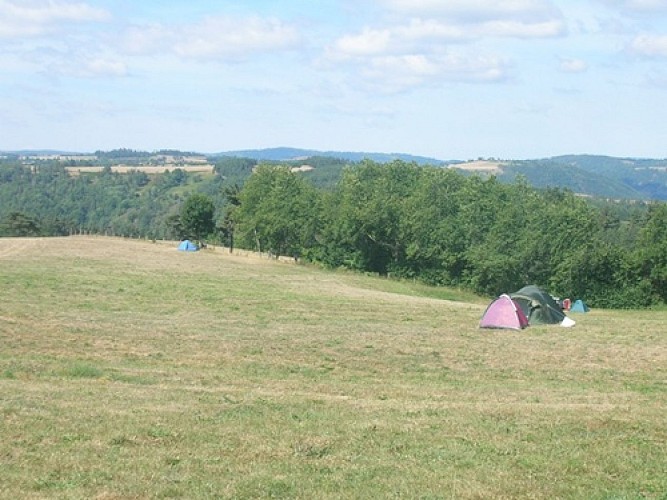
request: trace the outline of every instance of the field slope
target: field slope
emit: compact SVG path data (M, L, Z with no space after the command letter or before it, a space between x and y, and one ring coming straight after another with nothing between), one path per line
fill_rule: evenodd
M426 296L425 291L365 276L325 272L304 266L212 249L192 254L175 251L175 244L105 238L76 237L47 239L0 239L0 498L6 498L561 498L664 498L667 493L667 312L596 312L575 316L576 328L532 327L522 332L481 330L476 327L485 306L477 300L454 302Z

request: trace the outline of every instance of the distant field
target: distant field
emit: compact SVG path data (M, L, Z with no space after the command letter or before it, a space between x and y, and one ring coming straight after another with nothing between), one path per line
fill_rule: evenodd
M333 273L247 254L231 255L221 247L194 253L177 252L176 244L108 238L74 237L70 238L0 240L0 498L522 498L665 499L667 487L667 311L597 311L575 316L576 328L531 327L521 332L477 329L486 301L454 290L435 289L342 272Z
M506 163L496 161L484 160L478 160L476 161L471 161L463 163L459 163L451 165L452 168L463 170L475 173L500 174L502 173L502 168Z
M201 165L185 165L181 166L175 165L145 166L138 166L118 165L110 167L112 172L123 173L127 173L133 171L144 172L148 174L159 174L180 169L186 172L194 173L199 172L212 173L214 168L211 164L203 164ZM105 168L101 166L83 167L66 167L66 171L73 176L89 173L99 173Z

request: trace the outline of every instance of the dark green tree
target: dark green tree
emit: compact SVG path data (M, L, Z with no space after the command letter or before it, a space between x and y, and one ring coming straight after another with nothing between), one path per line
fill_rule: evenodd
M393 271L400 269L405 260L408 243L405 237L403 226L407 200L418 184L420 176L420 167L399 161L384 166L371 161L366 161L359 165L344 169L341 181L328 201L329 213L324 236L323 255L325 261L331 265L344 265L356 269L375 272L385 275Z
M234 239L236 212L241 204L241 187L237 184L224 186L223 192L226 202L223 218L220 228L224 238L226 238L230 254L233 253L234 247Z
M318 218L319 204L317 192L303 177L287 168L281 166L261 165L246 182L239 198L240 204L235 211L234 220L236 229L244 246L262 252L270 252L277 256L282 255L291 256L296 258L313 245Z
M641 279L638 270L629 253L620 247L596 240L592 240L589 244L582 246L564 258L556 269L552 278L553 285L564 294L573 298L583 298L591 307L612 308L624 308L645 307L651 304L653 300L650 291L650 285L647 280Z
M651 284L652 292L664 302L667 302L667 203L655 203L649 208L648 219L640 235L637 256L643 277L647 278Z
M40 229L37 221L33 218L21 212L16 211L11 213L0 222L0 234L7 236L17 237L36 236L40 234Z
M402 238L407 242L404 260L395 272L402 276L421 279L431 284L445 285L459 283L465 264L465 228L460 222L459 217L461 201L460 192L467 179L452 170L424 168L419 170L420 176L419 182L404 203L401 225Z
M257 164L256 160L247 158L231 157L224 157L216 160L214 169L217 174L222 177L231 184L235 184L242 185L252 174L253 170Z
M207 196L200 193L194 193L186 199L180 211L180 220L183 236L197 240L198 242L202 242L206 236L210 235L215 230L215 221L214 219L215 207L211 199Z

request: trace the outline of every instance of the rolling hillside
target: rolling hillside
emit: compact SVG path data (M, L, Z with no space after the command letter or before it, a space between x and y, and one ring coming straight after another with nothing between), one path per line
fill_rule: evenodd
M577 155L575 156L565 156L553 158L556 162L576 167L596 176L602 176L623 184L641 193L647 198L654 199L667 200L667 159L646 159L618 158L603 156Z
M441 498L661 498L667 489L665 436L667 400L664 386L667 349L664 327L667 311L595 311L578 317L575 329L541 326L519 331L480 330L477 326L485 304L472 297L451 301L437 298L443 291L349 273L335 273L216 248L192 254L176 251L176 243L114 238L71 237L67 238L0 238L0 327L1 497L6 498Z
M519 176L524 178L529 184L537 188L556 187L565 188L579 194L612 199L659 200L667 200L667 160L651 160L627 159L586 155L573 155L535 160L505 161L493 160L451 163L447 166L467 173L485 176L494 175L503 182L514 182Z
M649 194L635 188L631 185L616 177L610 177L606 174L592 170L586 170L574 164L560 163L554 160L536 161L513 162L506 166L499 178L505 182L514 182L518 176L524 177L530 185L538 188L555 187L565 188L577 193L591 196L616 199L645 199L650 198Z

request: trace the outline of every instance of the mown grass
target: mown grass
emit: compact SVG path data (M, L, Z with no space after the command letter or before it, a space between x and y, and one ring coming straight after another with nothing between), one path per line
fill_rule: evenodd
M345 273L335 273L213 249L193 254L177 252L174 245L101 238L0 240L0 497L14 498L664 498L667 493L667 311L598 311L574 316L576 328L533 327L521 332L479 330L477 326L485 301L443 290Z

